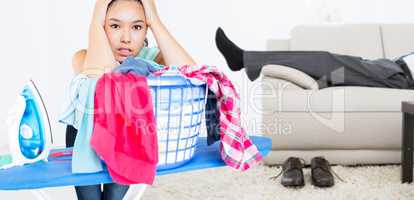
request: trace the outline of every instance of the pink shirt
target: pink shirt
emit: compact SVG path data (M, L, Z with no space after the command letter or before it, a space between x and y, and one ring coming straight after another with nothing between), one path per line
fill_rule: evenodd
M152 184L156 173L156 166L158 162L158 146L155 121L151 94L148 86L146 77L132 74L132 73L123 74L119 73L105 73L98 81L96 87L94 103L94 128L91 140L91 145L98 155L106 164L109 172L114 182L121 184L135 184L139 183Z

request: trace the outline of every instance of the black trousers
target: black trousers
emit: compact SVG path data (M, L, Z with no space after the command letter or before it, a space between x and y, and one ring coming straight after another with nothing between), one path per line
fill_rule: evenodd
M408 68L401 59L394 61L386 59L369 60L359 57L335 54L324 51L270 51L266 52L250 51L246 51L243 55L244 66L248 77L253 81L260 75L261 70L264 65L271 64L282 65L294 68L303 72L316 79L320 89L335 86L360 86L410 89L414 88L414 82L411 74Z
M122 200L129 188L129 186L127 185L122 185L114 183L110 183L108 184L103 184L103 192L101 189L101 185L99 184L95 185L81 186L75 186L75 189L78 200ZM73 147L77 133L77 129L76 129L72 126L67 126L66 131L66 147Z

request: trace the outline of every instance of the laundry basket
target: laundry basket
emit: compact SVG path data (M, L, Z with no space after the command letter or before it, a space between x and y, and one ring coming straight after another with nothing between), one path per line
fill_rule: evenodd
M188 79L180 75L172 75L170 74L157 77L149 76L148 81L152 95L154 107L154 112L157 125L158 149L159 160L157 167L158 170L169 169L178 167L190 161L194 155L199 135L201 130L206 101L207 89L205 83L194 79Z

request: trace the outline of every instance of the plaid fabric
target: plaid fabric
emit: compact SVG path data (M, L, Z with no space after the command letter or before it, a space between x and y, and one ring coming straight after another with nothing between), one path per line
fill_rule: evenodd
M194 78L206 83L208 87L217 96L217 106L219 107L220 117L220 124L221 156L224 162L229 166L242 171L246 170L256 163L262 160L262 157L256 147L249 138L241 124L241 113L239 105L240 98L231 81L226 77L224 73L219 71L216 67L209 66L203 65L205 66L198 67L184 66L179 68L166 66L162 69L153 73L156 76L161 75L170 70L178 70L178 72L188 78Z

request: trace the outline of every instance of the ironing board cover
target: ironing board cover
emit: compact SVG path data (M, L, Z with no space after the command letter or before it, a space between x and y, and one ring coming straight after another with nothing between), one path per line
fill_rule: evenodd
M36 163L8 169L4 170L0 170L0 190L12 190L35 189L49 187L70 186L74 185L78 186L108 183L112 183L112 179L109 175L107 170L98 173L80 174L71 174L71 156L55 158L49 157L48 162L41 161ZM200 136L194 158L187 164L177 168L165 170L158 170L156 175L163 175L202 169L225 166L225 164L220 156L219 145L220 141L210 146L207 146L207 139ZM262 156L266 156L269 152L271 148L271 139L260 136L252 136L251 138L253 142L258 148ZM67 153L71 151L71 147L66 149L60 149L52 150L51 154L58 152Z

